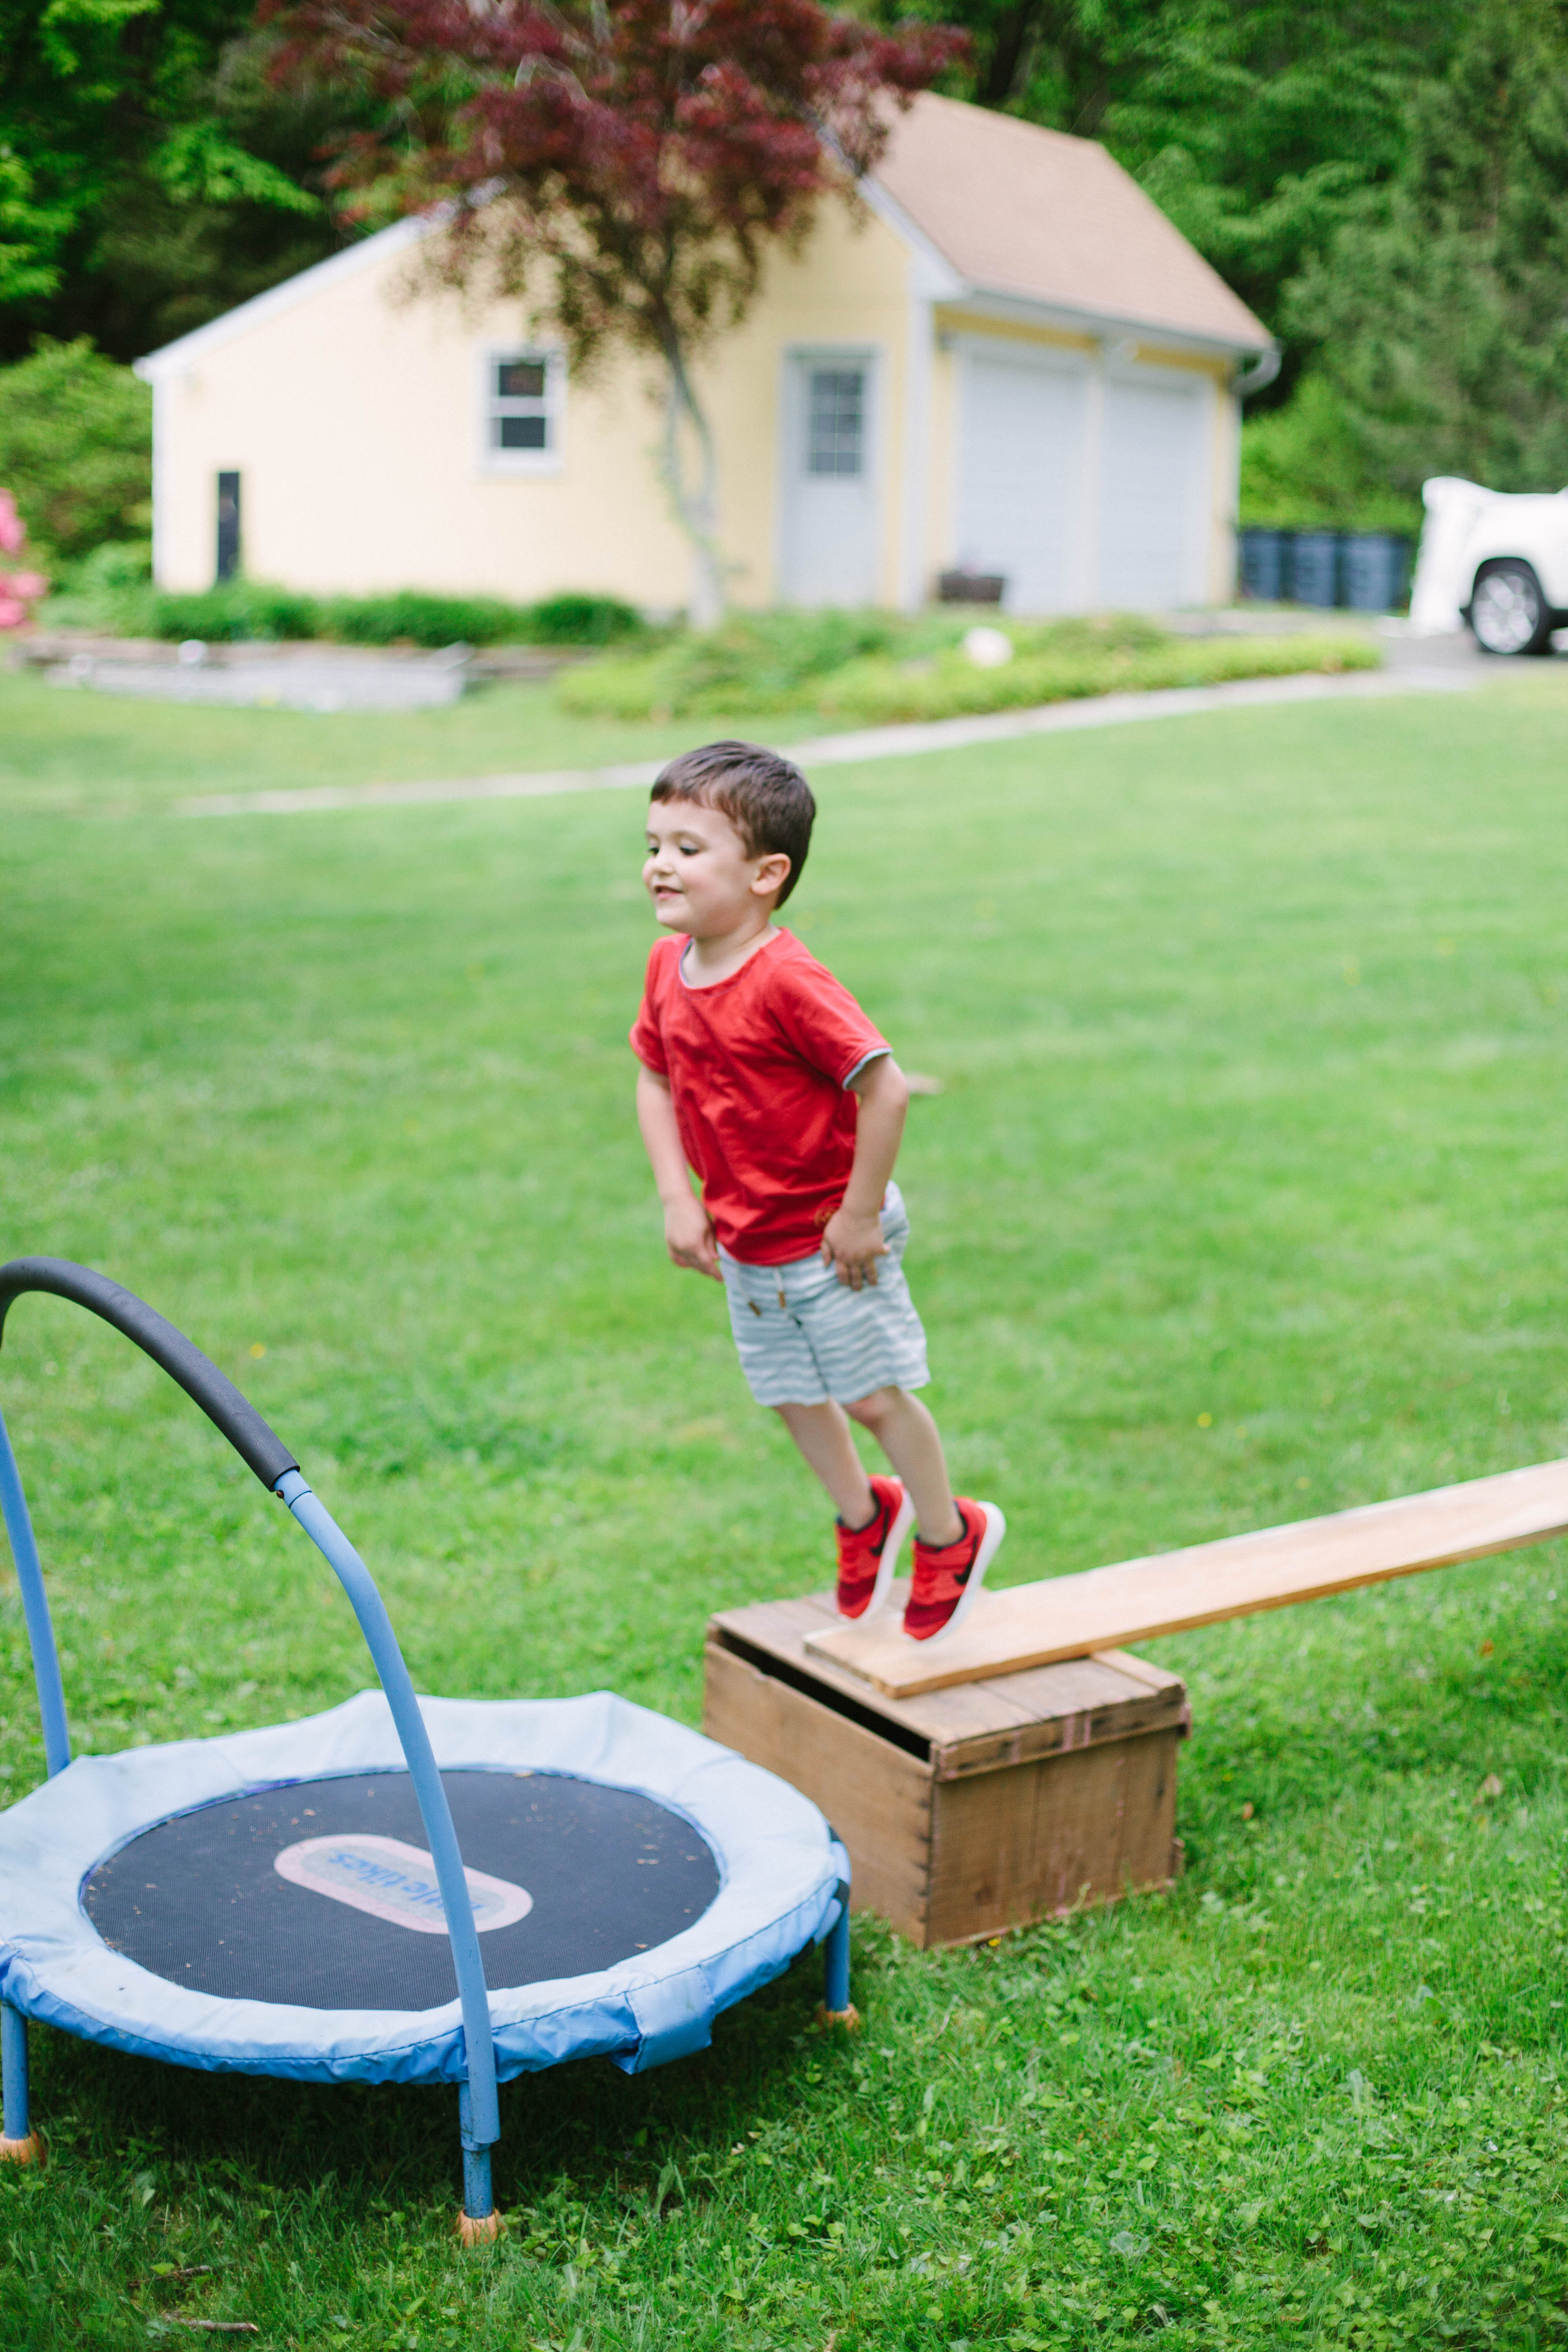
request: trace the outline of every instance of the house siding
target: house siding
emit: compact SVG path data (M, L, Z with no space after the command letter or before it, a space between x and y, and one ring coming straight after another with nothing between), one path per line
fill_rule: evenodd
M479 431L483 352L532 342L519 305L466 306L452 294L411 290L411 255L399 249L347 278L339 275L167 369L159 362L157 574L169 588L204 587L213 579L216 473L237 469L244 480L246 572L313 592L369 593L408 585L533 599L567 587L613 592L652 609L680 607L690 593L690 558L654 471L663 423L657 371L624 354L566 387L559 467L552 472L510 475L485 470ZM784 362L792 347L874 344L879 356L881 430L875 454L882 517L881 594L896 597L899 559L897 503L907 300L903 248L877 220L834 206L799 257L775 256L753 310L697 371L720 455L721 549L735 601L759 605L773 599L779 562L779 468L754 453L777 451Z
M487 467L481 444L481 370L484 352L536 344L520 304L478 305L416 285L421 230L409 223L293 280L142 364L155 386L155 567L162 584L202 588L214 578L217 475L241 475L246 572L316 593L378 593L407 586L532 600L566 588L614 593L655 614L680 611L691 595L691 561L656 470L664 419L658 368L622 352L564 388L558 462L533 471ZM1226 600L1234 588L1239 414L1229 352L1173 332L1028 312L1029 304L965 287L875 185L866 205L826 204L799 254L773 253L751 313L704 356L696 372L720 457L720 548L733 602L763 606L785 593L793 416L786 390L793 354L852 352L870 362L876 425L869 446L874 493L874 595L886 605L918 605L966 549L960 494L965 352L1054 352L1086 385L1079 455L1077 547L1066 581L1042 592L1053 609L1093 609L1102 602L1100 522L1105 493L1107 385L1197 379L1203 386L1201 550L1185 571L1182 599ZM1122 475L1121 511L1139 519L1134 472ZM831 565L833 542L813 526L804 543ZM1016 552L1016 577L1028 572L1033 546Z

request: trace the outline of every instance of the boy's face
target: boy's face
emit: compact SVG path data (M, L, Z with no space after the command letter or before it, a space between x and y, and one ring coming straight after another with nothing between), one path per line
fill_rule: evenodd
M789 857L778 852L752 857L733 825L721 812L698 803L673 802L653 803L648 809L644 877L659 924L699 939L722 936L773 910L773 903L789 871Z

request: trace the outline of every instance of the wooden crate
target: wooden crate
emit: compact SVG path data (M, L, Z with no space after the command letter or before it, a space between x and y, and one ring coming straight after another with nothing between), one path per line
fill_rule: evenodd
M716 1616L708 1632L704 1728L710 1736L784 1778L817 1802L852 1856L854 1907L879 1913L921 1948L964 1942L1170 1882L1180 1864L1173 1831L1177 1748L1190 1719L1179 1677L1117 1650L896 1701L805 1649L805 1637L835 1621L831 1600L824 1597L756 1605Z

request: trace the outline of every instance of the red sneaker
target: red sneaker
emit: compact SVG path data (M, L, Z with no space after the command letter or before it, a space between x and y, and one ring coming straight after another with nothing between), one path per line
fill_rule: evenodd
M914 1519L914 1509L898 1478L873 1476L869 1482L876 1507L872 1519L862 1528L848 1528L841 1519L836 1522L838 1562L837 1598L839 1613L847 1619L869 1619L884 1608L903 1540Z
M996 1506L959 1497L954 1504L963 1524L964 1535L943 1548L928 1545L916 1536L913 1548L913 1579L902 1622L904 1633L918 1641L931 1640L955 1629L971 1608L1006 1531L1004 1515Z

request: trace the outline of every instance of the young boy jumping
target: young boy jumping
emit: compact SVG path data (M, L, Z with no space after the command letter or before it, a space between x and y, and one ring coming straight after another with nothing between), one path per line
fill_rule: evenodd
M724 740L685 754L668 764L652 788L644 880L667 936L654 943L631 1043L638 1060L637 1118L664 1210L667 1249L675 1265L723 1281L742 1369L756 1402L776 1410L837 1508L837 1608L846 1618L868 1619L884 1607L904 1537L914 1527L912 1582L902 1627L916 1641L949 1633L971 1608L1005 1530L998 1507L952 1495L937 1424L913 1391L928 1383L924 1333L901 1266L910 1224L893 1174L910 1091L888 1045L851 995L773 917L800 878L816 809L805 776L786 759L752 744ZM867 1476L846 1415L873 1434L897 1475Z

